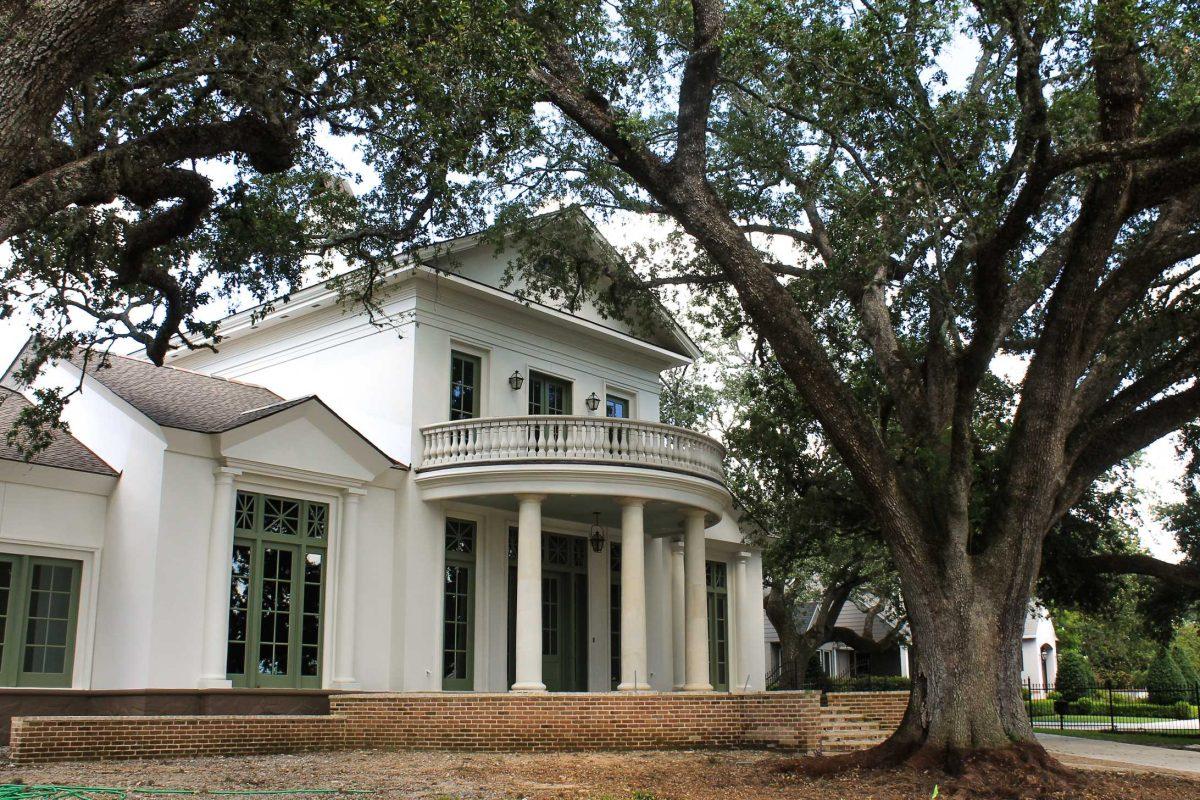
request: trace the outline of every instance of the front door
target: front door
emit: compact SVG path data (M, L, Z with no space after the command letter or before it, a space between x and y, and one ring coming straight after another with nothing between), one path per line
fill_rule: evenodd
M543 534L542 553L542 680L549 691L587 691L587 613L586 540L581 537ZM510 544L508 654L508 681L510 686L515 680L516 565L516 528L510 528Z

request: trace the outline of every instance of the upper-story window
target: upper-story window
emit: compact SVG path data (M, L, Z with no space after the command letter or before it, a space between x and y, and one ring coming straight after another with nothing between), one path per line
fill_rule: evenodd
M529 377L528 410L529 415L540 415L544 414L557 415L569 414L571 407L570 383L537 373L531 372Z
M450 420L472 419L479 416L480 404L481 361L478 357L457 351L451 351Z
M628 398L612 394L606 394L606 417L628 419L630 416L630 402Z

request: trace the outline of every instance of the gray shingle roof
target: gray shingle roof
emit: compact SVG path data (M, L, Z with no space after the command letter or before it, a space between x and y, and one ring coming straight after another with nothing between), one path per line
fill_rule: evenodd
M88 363L87 371L93 378L158 424L169 427L204 433L219 433L282 409L284 398L263 387L168 366L159 367L142 360L110 354L103 362L98 354ZM83 367L82 358L76 358L75 365Z
M114 477L118 473L98 456L70 434L56 432L49 446L33 457L29 462L38 465L69 469ZM19 393L4 387L0 387L0 460L25 461L17 448L7 443L7 435L21 410L30 405L29 401Z

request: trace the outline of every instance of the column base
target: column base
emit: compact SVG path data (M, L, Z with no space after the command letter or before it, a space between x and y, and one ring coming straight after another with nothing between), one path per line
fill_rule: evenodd
M547 693L547 688L542 682L522 682L520 683L514 683L510 689L511 692L518 693Z
M643 692L649 692L653 691L650 685L643 683L634 684L632 683L620 683L617 688L617 692L626 692L630 693Z
M330 683L330 688L340 690L353 690L361 688L361 684L356 679L350 678L335 678Z
M204 676L197 682L197 687L201 689L227 689L232 688L232 681L222 676L218 677L214 676Z
M680 690L684 692L710 692L714 691L712 684L685 684Z

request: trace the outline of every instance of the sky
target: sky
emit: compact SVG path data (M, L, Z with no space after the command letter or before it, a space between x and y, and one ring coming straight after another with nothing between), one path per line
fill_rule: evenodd
M1159 503L1179 501L1183 496L1176 484L1183 470L1175 452L1176 439L1172 436L1160 440L1140 454L1134 474L1140 497L1138 511L1141 518L1139 534L1144 545L1156 557L1177 562L1180 557L1169 534L1165 533L1153 510ZM947 76L946 88L953 89L961 86L974 68L979 49L974 41L966 37L958 37L944 52L938 63ZM639 239L661 236L664 229L647 220L621 217L610 221L595 220L603 233L618 247L630 245ZM365 191L377 183L377 177L364 164L351 138L321 137L321 143L338 161L363 178L356 191ZM26 322L18 318L0 321L0 368L12 360L27 337ZM218 185L231 178L227 168L218 166L212 169L201 169ZM223 308L203 315L206 319L221 315ZM1001 372L1009 372L1020 367L1001 365ZM0 244L0 260L4 260L6 248Z

